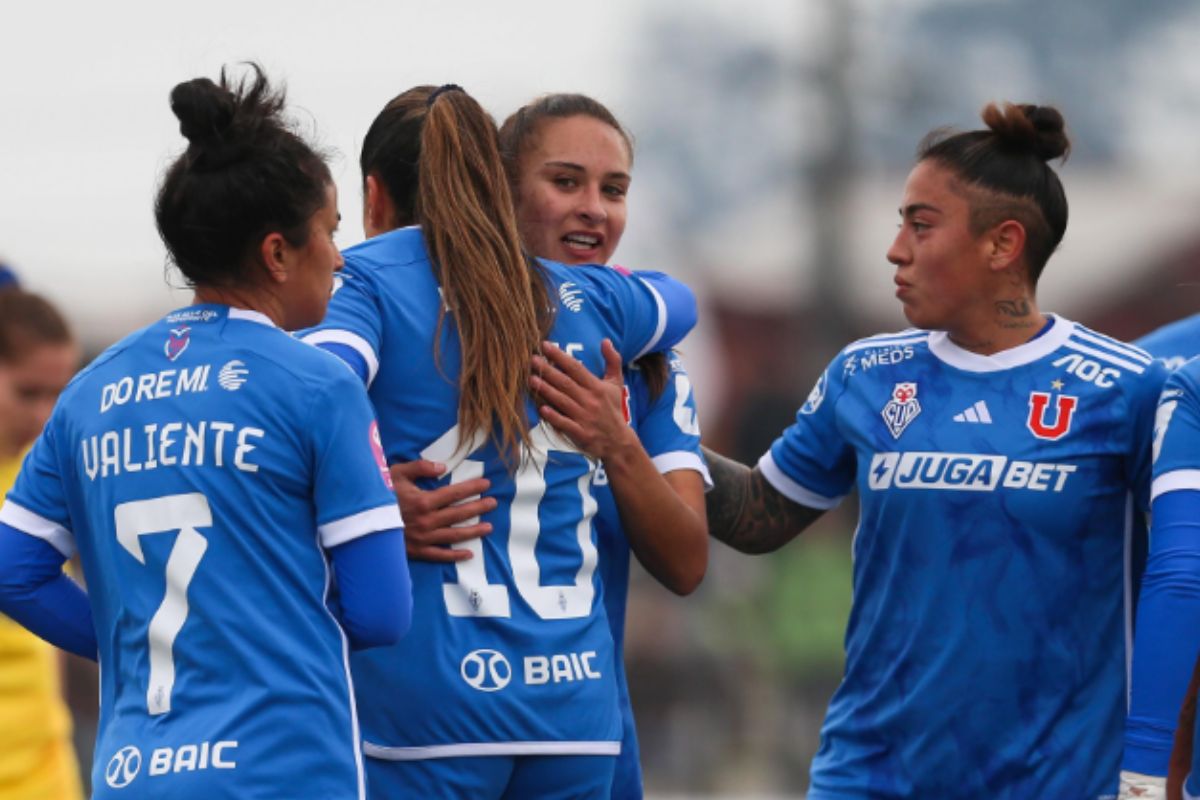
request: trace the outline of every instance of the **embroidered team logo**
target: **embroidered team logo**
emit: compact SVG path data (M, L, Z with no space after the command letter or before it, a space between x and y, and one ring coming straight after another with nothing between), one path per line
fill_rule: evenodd
M913 382L902 382L896 384L892 393L892 399L883 409L881 413L889 430L895 439L898 439L911 422L921 413L921 406L916 397L917 393L917 384Z
M393 483L387 463L377 422L373 420L369 429L369 440L371 449L379 468L384 483L389 490L394 490Z
M1053 396L1053 410L1051 410L1052 394L1035 391L1030 394L1027 426L1036 438L1047 440L1058 440L1069 432L1078 400L1075 396L1057 394Z
M175 329L171 329L167 340L164 345L164 352L167 358L171 361L175 361L187 348L190 342L190 328L186 326Z

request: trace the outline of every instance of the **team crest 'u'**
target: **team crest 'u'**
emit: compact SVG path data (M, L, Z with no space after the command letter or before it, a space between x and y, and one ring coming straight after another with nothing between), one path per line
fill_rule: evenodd
M1077 397L1066 395L1055 395L1055 412L1052 420L1047 419L1051 398L1050 393L1033 391L1030 395L1027 427L1037 438L1047 440L1058 440L1069 432L1078 401Z
M881 413L889 430L895 439L898 439L907 427L921 411L920 402L916 399L917 387L916 382L904 382L896 384L893 390L891 401L884 407Z

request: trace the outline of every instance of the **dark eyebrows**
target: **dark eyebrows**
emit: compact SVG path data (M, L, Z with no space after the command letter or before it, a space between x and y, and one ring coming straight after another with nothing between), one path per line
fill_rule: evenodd
M587 172L584 166L573 162L563 161L547 161L542 165L546 167L565 169L577 172ZM631 181L631 176L624 172L612 172L605 175L605 180L618 180Z
M942 210L928 203L914 203L898 209L899 213L902 218L908 218L920 211L927 211L939 214L943 213Z

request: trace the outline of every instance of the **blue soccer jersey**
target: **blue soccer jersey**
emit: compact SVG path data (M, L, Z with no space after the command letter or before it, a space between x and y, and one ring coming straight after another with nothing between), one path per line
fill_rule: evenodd
M1176 369L1190 359L1200 354L1200 314L1196 314L1164 326L1139 339L1135 343L1156 358L1160 360L1170 369Z
M606 611L614 643L618 691L624 733L612 793L613 800L636 800L642 797L642 784L637 735L624 667L623 644L632 552L602 466L597 473L592 487L599 506L596 521L600 576L604 589ZM631 421L644 448L660 472L666 473L678 470L692 470L700 473L707 489L712 482L700 449L700 430L691 383L682 360L672 352L668 355L669 375L663 393L653 399L642 371L634 365L625 369L625 382L628 390Z
M829 509L853 488L859 491L860 520L853 547L854 600L846 636L846 672L827 712L808 798L1097 798L1115 794L1126 693L1129 611L1126 565L1132 516L1148 504L1153 413L1164 370L1144 352L1057 317L1048 332L1021 346L987 357L956 347L944 332L913 331L864 339L846 348L825 371L791 426L758 464L769 482L794 502Z
M66 557L78 551L87 582L99 647L101 708L92 781L96 798L363 798L364 788L345 634L326 606L330 572L326 550L370 533L402 526L379 447L372 409L360 384L341 362L290 337L261 314L202 304L176 312L111 347L69 385L0 513L0 521L50 543Z
M498 506L484 518L494 526L491 535L460 545L474 556L457 564L412 563L415 620L402 644L356 655L352 660L367 755L400 761L449 756L552 754L617 755L621 734L613 643L605 613L592 520L597 504L589 488L597 465L531 413L533 448L524 448L514 475L485 436L461 442L458 425L460 347L450 312L439 329L440 292L419 228L403 228L371 239L345 251L346 266L324 323L304 338L319 345L350 349L365 368L389 463L425 458L447 464L448 476L430 486L485 476ZM694 319L694 304L680 310L647 283L602 267L572 267L542 262L557 312L549 338L602 375L601 339L610 338L626 361L678 341Z

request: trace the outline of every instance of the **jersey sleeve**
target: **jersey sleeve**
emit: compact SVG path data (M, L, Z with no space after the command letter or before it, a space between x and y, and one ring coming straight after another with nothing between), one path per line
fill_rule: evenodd
M1153 477L1150 493L1153 498L1178 490L1200 490L1200 361L1193 361L1171 374L1163 388L1154 418L1152 451Z
M820 510L834 508L852 488L855 480L856 461L853 447L842 435L837 416L837 402L844 388L842 361L844 354L834 360L818 379L807 399L796 415L796 420L772 445L770 449L758 462L758 467L768 482L782 494L798 504Z
M669 353L669 375L664 391L652 403L638 423L639 438L659 472L665 474L672 471L684 469L696 471L700 474L707 490L712 487L712 480L700 449L701 432L693 390L684 363L675 353Z
M76 544L72 530L67 497L60 474L56 449L57 410L26 457L16 482L0 510L0 521L18 530L47 542L66 558L71 558L76 553Z
M374 284L363 270L357 269L351 256L340 274L335 276L335 290L330 300L325 318L320 325L298 333L299 338L307 343L325 347L350 364L355 372L366 372L366 386L370 386L379 368L383 334L383 319ZM360 359L362 364L355 364L353 358L346 358L350 351Z
M625 362L630 363L646 353L669 349L683 339L695 324L697 317L696 297L687 286L660 272L631 272L607 267L574 267L571 283L590 281L597 300L602 301L601 312L608 320L612 330L616 332L612 342ZM563 296L566 283L558 291Z
M373 532L403 527L373 411L364 389L348 371L325 383L313 400L309 417L314 463L314 503L321 542L324 547L331 548Z

